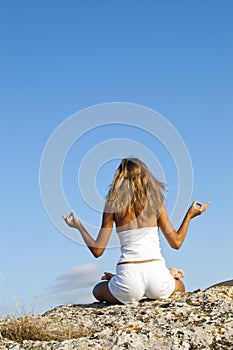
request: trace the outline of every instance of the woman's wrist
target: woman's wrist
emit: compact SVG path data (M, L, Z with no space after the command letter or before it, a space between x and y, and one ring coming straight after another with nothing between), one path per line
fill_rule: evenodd
M189 221L191 221L192 217L192 216L188 210L185 216L185 219Z
M78 220L79 221L75 222L75 226L74 227L79 230L82 228L82 225L80 221Z

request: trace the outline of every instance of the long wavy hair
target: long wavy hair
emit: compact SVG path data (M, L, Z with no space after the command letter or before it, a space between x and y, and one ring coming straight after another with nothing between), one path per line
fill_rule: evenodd
M116 171L106 199L109 209L116 217L121 218L131 211L133 210L137 217L143 210L147 216L151 216L152 214L156 214L157 218L159 217L161 208L165 198L164 193L166 189L165 184L164 184L156 179L146 165L140 160L136 158L127 158L122 160L121 164Z

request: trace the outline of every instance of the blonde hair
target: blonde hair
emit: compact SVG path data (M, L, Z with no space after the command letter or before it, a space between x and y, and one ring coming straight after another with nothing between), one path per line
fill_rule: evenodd
M163 193L166 189L165 185L154 177L149 169L143 162L136 158L127 158L123 159L114 176L114 178L109 190L106 200L109 209L116 217L121 218L123 217L133 209L137 217L143 210L149 216L155 213L158 219L160 211L165 198Z

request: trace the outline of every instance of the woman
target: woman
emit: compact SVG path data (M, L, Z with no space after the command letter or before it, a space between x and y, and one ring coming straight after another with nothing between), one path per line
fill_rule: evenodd
M202 204L195 201L187 212L179 229L175 230L169 220L164 202L164 196L165 186L154 177L146 165L141 161L135 158L122 159L122 161L116 172L107 197L102 219L102 225L96 240L91 237L73 212L63 218L68 225L79 230L87 246L95 257L99 257L103 254L111 235L113 224L115 223L121 246L121 256L118 262L115 275L106 272L102 279L108 280L99 283L94 287L93 294L97 300L112 303L130 303L141 300L144 296L150 299L166 299L175 291L185 291L184 283L179 279L183 276L183 270L168 269L161 253L158 232L160 228L171 247L178 250L184 241L191 219L203 213L210 203Z

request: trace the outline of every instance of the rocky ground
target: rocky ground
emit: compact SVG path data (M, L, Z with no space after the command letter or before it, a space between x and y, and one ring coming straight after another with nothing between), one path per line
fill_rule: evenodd
M47 312L43 315L37 317L38 321L43 322L45 328L57 334L65 329L70 329L69 340L39 340L35 337L31 340L21 340L17 342L9 339L9 334L5 331L10 319L0 321L0 349L49 349L60 350L77 349L81 350L92 349L109 349L114 350L125 349L136 350L151 349L155 350L198 349L233 349L233 286L218 286L206 290L189 293L178 293L166 300L154 301L146 300L137 304L125 305L109 305L98 303L87 305L72 305L60 306Z

